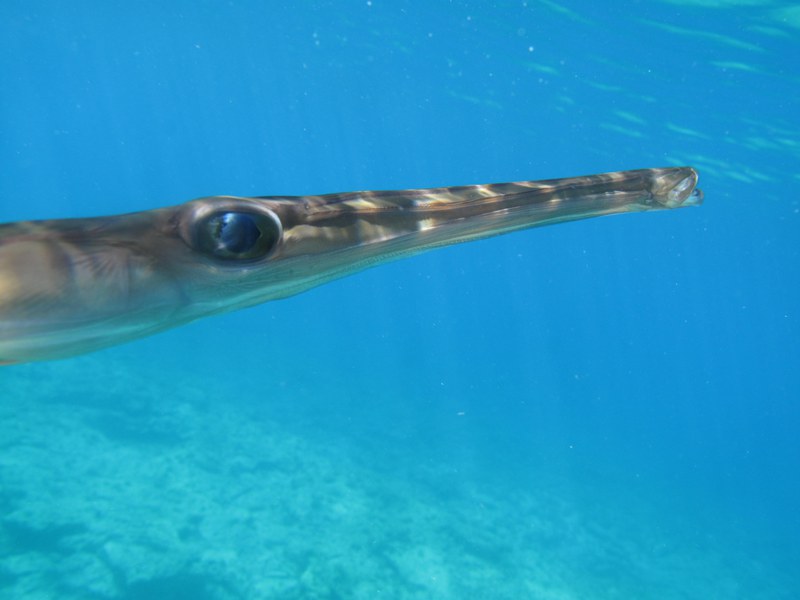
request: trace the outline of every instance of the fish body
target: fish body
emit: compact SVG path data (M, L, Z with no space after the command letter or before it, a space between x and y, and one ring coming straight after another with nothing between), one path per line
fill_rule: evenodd
M701 203L696 172L688 166L627 171L552 180L391 191L364 191L311 196L244 197L222 196L203 198L166 208L107 217L19 222L0 225L0 364L62 358L107 347L169 329L197 319L290 296L357 271L438 247L484 238L526 228L619 213L678 208Z

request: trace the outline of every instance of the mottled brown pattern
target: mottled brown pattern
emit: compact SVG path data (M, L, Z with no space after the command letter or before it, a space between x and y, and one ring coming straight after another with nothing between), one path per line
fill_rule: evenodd
M0 226L0 364L66 357L148 335L198 318L292 295L331 280L384 262L436 247L482 238L531 227L617 213L675 208L699 204L703 196L695 187L698 175L689 167L629 171L553 180L394 191L370 191L302 197L211 197L168 208L110 217L11 223ZM255 256L214 254L217 241L213 216L222 214L245 214L258 224L263 252Z

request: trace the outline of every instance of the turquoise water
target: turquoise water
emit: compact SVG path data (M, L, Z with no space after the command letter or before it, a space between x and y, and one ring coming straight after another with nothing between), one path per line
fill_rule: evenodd
M0 3L0 221L96 215L153 208L212 194L275 195L513 181L682 164L698 167L707 201L701 208L564 224L443 249L346 278L293 298L205 321L134 343L72 359L0 370L0 598L75 599L524 598L787 599L800 597L800 442L798 438L800 386L800 8L776 1L529 2L27 2Z

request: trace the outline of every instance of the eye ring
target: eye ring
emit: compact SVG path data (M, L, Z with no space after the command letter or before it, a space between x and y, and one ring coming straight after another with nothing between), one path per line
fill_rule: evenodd
M205 204L192 211L183 235L189 246L196 251L213 258L225 261L252 261L264 259L270 255L278 245L282 237L282 228L279 218L271 211L262 207L223 201L219 203L211 203Z

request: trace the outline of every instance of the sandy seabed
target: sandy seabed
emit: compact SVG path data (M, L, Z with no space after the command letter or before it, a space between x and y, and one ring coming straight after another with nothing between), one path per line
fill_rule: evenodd
M582 506L561 489L545 486L537 490L494 485L462 474L450 463L427 460L418 448L403 466L383 459L373 443L340 443L224 399L225 388L212 382L176 383L88 358L79 371L65 363L4 370L0 418L0 597L17 599L106 599L417 598L529 598L552 600L595 598L790 598L782 584L742 573L742 561L687 540L664 525L623 513L615 520L591 518L599 508ZM92 380L84 374L103 371L103 377ZM753 562L753 575L764 567Z

